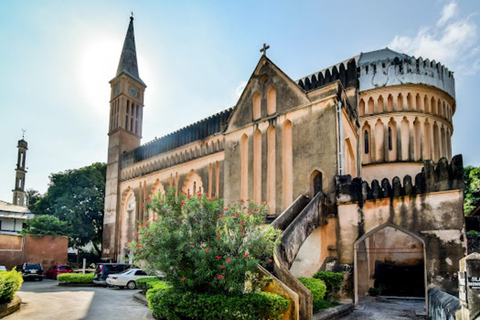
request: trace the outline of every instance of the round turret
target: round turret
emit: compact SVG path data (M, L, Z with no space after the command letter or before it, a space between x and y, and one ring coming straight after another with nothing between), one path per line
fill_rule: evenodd
M420 58L416 58L385 49L361 55L358 62L359 74L359 92L358 103L359 109L362 175L367 180L380 179L386 177L391 178L408 174L414 176L422 170L424 160L432 160L436 162L443 157L451 161L451 136L453 132L452 118L456 108L453 73L442 65Z

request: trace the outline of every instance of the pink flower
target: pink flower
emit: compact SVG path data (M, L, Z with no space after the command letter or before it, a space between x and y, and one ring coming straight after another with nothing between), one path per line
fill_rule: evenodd
M186 204L185 203L185 200L182 200L182 205Z
M138 238L139 234L134 235Z
M137 247L140 248L143 246L140 244L138 244Z
M155 218L154 220L153 218L153 221L157 221L159 220Z
M190 199L191 197L191 195L187 195L189 196L186 198Z
M269 262L272 263L274 261L271 259L269 259Z
M224 277L222 275L217 275L219 276L216 278L221 279Z
M148 242L148 245L151 245L151 242Z
M181 281L185 281L187 279L185 277L181 279Z
M224 208L224 211L228 211L229 209L228 208Z
M143 203L141 203L140 206L143 207Z
M241 226L244 226L244 221L242 221L240 222Z
M247 258L248 256L248 254L246 254L245 253L244 258Z
M168 210L163 211L166 213L168 213Z
M253 213L252 210L249 210L249 213L252 214Z
M236 214L233 214L232 217L235 218L236 216Z
M148 226L150 224L148 222L144 225Z
M148 198L145 198L145 202L146 201L150 200L150 197L146 197Z
M226 260L227 263L231 262L231 260L232 259L228 258Z
M205 252L208 253L209 253L209 249L206 249Z
M222 265L221 267L222 269L225 268L225 265Z
M221 258L221 256L216 256L217 260L220 260Z
M216 238L219 239L220 237L221 236L217 235Z
M249 202L252 200L248 199L245 201Z

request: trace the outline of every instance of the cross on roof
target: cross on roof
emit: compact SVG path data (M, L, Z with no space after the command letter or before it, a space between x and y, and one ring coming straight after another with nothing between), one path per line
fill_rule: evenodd
M22 139L24 139L24 137L26 130L24 129L22 129Z
M131 13L131 17L129 18L133 19L134 18L134 14L132 10Z
M269 50L270 46L264 43L263 46L263 48L259 50L261 51L259 52L263 52L263 55L266 56L266 52L268 48Z

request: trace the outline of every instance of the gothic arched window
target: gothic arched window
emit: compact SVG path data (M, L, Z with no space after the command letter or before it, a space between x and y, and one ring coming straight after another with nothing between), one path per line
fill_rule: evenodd
M392 132L391 127L388 127L388 150L391 151L392 149Z
M368 130L365 130L364 133L364 150L365 154L368 154L369 152L369 134Z

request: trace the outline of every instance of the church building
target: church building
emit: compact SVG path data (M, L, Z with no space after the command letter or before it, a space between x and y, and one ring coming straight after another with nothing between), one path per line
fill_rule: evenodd
M267 222L283 230L282 243L275 259L275 276L298 294L297 309L302 319L309 319L308 295L296 281L297 276L311 276L318 270L334 270L345 273L348 294L356 301L374 286L389 295L426 296L428 289L433 287L455 293L459 260L464 254L462 156L452 157L453 116L456 110L454 74L440 63L385 49L360 54L297 80L292 79L267 57L266 46L242 94L234 106L158 139L141 144L145 85L140 77L137 62L133 22L131 17L116 74L111 81L108 158L103 243L103 259L124 262L131 253L128 245L147 216L143 206L145 199L174 185L176 192L190 194L200 192L223 198L226 202L248 198L269 204ZM407 277L416 283L407 287L397 280Z

